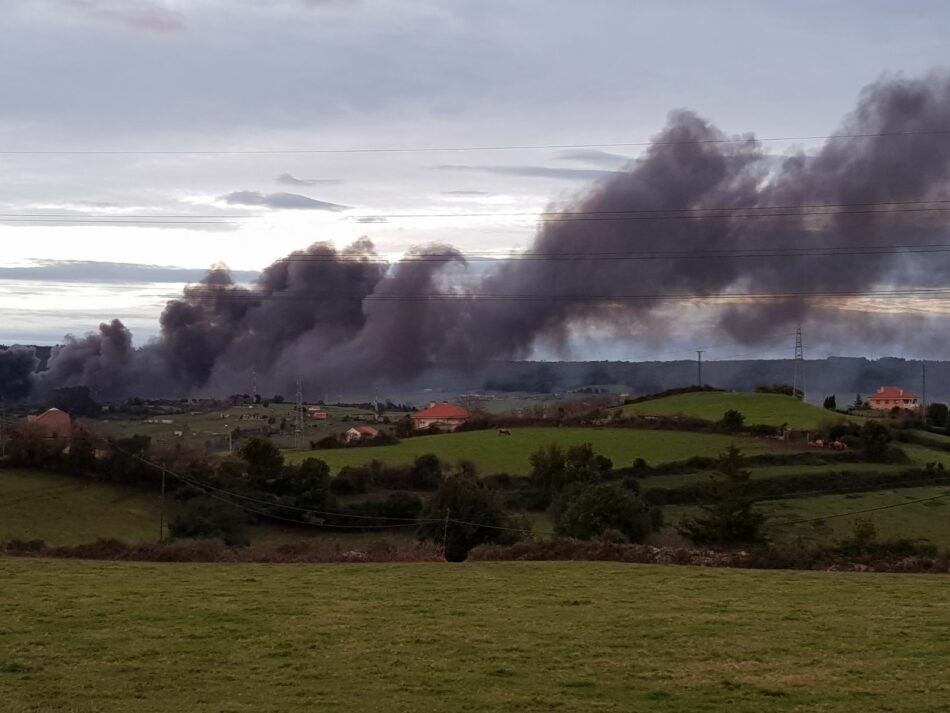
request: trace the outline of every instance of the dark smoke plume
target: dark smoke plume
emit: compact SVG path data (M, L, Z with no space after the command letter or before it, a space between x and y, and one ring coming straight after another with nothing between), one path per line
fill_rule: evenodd
M950 143L945 132L950 128L950 75L942 71L919 79L885 78L862 91L857 107L816 154L790 153L777 162L753 136L728 136L691 111L677 110L644 154L565 205L554 206L564 220L544 223L528 252L569 259L507 261L477 283L459 286L466 269L464 257L446 245L417 249L393 267L383 264L365 239L339 252L327 244L316 244L268 267L253 287L236 286L226 268L215 269L164 309L161 337L138 352L131 349L128 331L117 321L82 339L68 338L38 380L43 388L84 383L104 392L185 394L246 389L252 370L275 389L285 389L299 377L320 388L408 379L435 363L483 364L486 360L525 357L539 341L565 342L575 328L592 326L651 341L668 329L669 316L685 309L680 300L629 300L629 296L693 296L713 303L693 308L705 321L703 327L743 344L770 344L797 324L840 343L865 333L881 345L903 340L923 346L931 338L930 317L921 313L909 321L859 305L860 292L897 286L944 286L950 265L942 254L874 254L861 246L940 243L947 233L941 212L858 209L856 205L950 199ZM714 302L723 293L794 293L845 292L841 297ZM846 256L749 257L747 253L776 248L845 250ZM631 252L669 254L661 260L584 259ZM424 296L450 291L466 300L428 299ZM24 383L14 367L13 383Z

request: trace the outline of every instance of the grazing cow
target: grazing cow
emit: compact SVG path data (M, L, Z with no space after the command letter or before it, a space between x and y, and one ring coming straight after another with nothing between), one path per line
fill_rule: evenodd
M823 440L819 439L818 439L813 443L814 447L820 448L824 448L825 444Z
M499 428L498 431L498 435L502 436L503 435L511 436L512 435L509 429L505 428Z
M829 446L835 450L847 450L847 445L839 440L834 440Z

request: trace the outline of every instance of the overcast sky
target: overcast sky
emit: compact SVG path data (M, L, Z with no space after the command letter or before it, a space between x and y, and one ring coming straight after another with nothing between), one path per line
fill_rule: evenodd
M861 87L886 73L916 74L949 63L946 35L950 6L942 2L660 2L545 0L446 2L409 0L5 0L0 11L0 152L0 161L0 340L54 344L66 332L81 333L116 315L132 326L138 343L155 333L162 302L216 261L247 272L319 239L343 245L366 234L385 255L397 256L413 245L444 240L466 251L503 252L526 245L535 231L531 213L571 196L636 155L637 147L615 145L645 141L661 128L670 109L691 107L729 133L753 132L762 137L826 135L852 106ZM175 154L182 151L262 151L539 145L609 144L597 150L564 149L350 153ZM132 221L115 225L73 225L62 220L103 214ZM150 215L207 221L204 225L136 225ZM583 356L620 357L611 344L593 341ZM482 217L394 217L446 213L485 213ZM152 151L161 153L86 154L82 151ZM768 150L782 154L790 145L774 141Z

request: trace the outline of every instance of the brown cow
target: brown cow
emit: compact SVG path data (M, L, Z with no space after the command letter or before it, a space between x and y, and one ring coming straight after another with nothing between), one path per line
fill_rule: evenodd
M505 435L510 436L512 435L509 429L505 428L499 428L498 431L498 435Z

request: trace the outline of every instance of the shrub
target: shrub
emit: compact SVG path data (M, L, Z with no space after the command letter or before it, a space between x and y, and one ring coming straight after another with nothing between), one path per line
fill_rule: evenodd
M888 448L891 438L890 431L888 427L874 420L868 420L862 427L860 433L865 455L869 460L882 462L886 460L888 452Z
M830 410L836 410L837 408L836 395L833 394L826 397L823 402L823 408Z
M169 526L169 532L173 538L191 538L195 539L220 538L229 546L246 546L249 542L244 531L247 521L245 513L235 506L208 498L196 498L186 504L184 508L172 521Z
M728 410L723 415L720 424L725 431L732 433L740 431L744 424L744 416L738 410Z
M644 542L654 527L650 513L650 507L640 500L635 493L627 489L619 482L593 484L578 482L565 487L552 505L550 511L556 534L581 539L589 539L610 531L620 531L629 541Z

